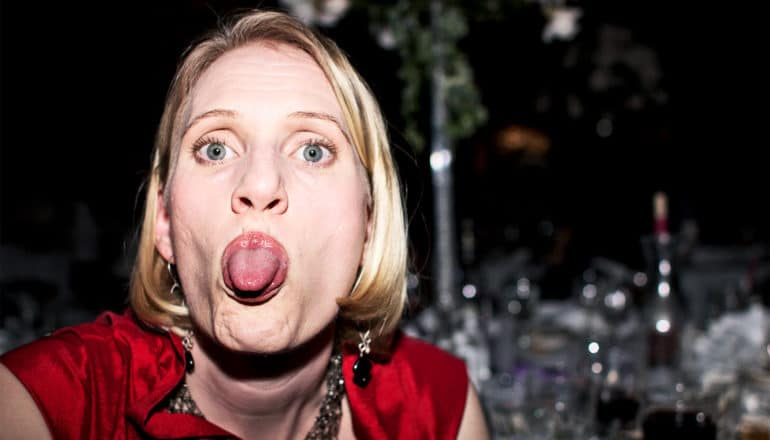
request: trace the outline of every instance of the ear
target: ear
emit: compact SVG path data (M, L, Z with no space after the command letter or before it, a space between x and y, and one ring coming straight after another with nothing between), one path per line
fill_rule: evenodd
M154 233L155 246L159 254L167 261L175 265L175 263L170 234L170 220L166 206L167 206L163 189L159 189L157 193L156 202Z

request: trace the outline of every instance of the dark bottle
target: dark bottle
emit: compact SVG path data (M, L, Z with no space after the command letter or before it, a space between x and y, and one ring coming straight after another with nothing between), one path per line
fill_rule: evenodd
M684 332L684 317L674 281L675 261L673 238L669 232L667 202L665 194L656 192L653 203L655 223L654 233L648 247L650 258L649 282L650 290L643 314L646 343L646 368L643 375L645 407L656 406L668 407L673 404L678 389L684 386L685 378L681 369L681 339Z
M647 337L647 363L650 368L661 367L677 369L679 365L680 357L680 337L683 326L683 317L677 294L673 276L674 264L673 240L668 227L668 213L667 200L664 193L655 193L653 204L654 218L654 233L652 239L651 267L652 287L645 313L645 317Z
M671 409L657 409L650 412L644 417L642 424L643 438L659 440L717 440L717 427L711 416L704 412L691 409Z
M606 431L613 422L617 421L622 429L626 429L634 424L639 410L640 404L639 400L626 390L620 387L605 387L599 394L596 406L596 419L601 431Z

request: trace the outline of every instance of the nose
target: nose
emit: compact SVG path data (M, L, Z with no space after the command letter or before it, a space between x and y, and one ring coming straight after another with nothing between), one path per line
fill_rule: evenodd
M277 161L263 156L249 161L245 161L232 195L231 204L233 212L240 214L249 211L269 212L277 214L285 212L288 207L288 199L282 176L280 165Z

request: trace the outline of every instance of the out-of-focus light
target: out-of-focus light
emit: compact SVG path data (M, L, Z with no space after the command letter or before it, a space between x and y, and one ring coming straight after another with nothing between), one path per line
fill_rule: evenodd
M507 308L509 312L510 313L514 315L520 314L521 310L521 305L518 300L513 300L508 303L508 304Z
M462 289L462 293L464 297L469 299L474 298L477 294L477 289L475 285L471 284L465 284Z
M570 40L579 32L579 23L578 21L582 14L582 10L574 7L562 7L547 8L545 12L549 20L545 26L541 35L543 42L548 43L554 40Z
M670 274L671 270L671 265L669 261L665 259L661 260L658 266L658 271L659 269L660 274L665 276Z
M319 2L315 2L292 0L280 0L281 4L289 9L291 13L302 21L307 24L313 24L317 23L327 27L335 25L345 14L351 5L351 0L335 0Z
M376 35L377 40L381 47L385 49L391 49L395 47L397 42L393 30L389 27L383 27Z
M759 396L755 394L750 394L743 399L743 404L747 412L751 414L755 413L759 410L760 406Z
M582 292L582 294L584 298L588 299L592 299L596 297L597 291L596 286L592 284L587 284L583 287Z
M483 367L485 368L480 368L478 372L478 376L481 381L485 381L491 378L492 374L491 375L491 371L489 368Z
M664 298L668 297L670 293L670 285L667 281L663 281L658 284L658 286L657 290L659 295Z
M606 117L602 117L597 123L596 128L597 135L603 138L606 138L612 135L613 129L613 124L610 118Z
M599 374L602 372L603 368L602 364L599 362L594 362L591 366L591 371L595 374Z
M626 304L626 297L625 293L619 290L614 291L609 293L604 297L605 306L612 309L619 310L624 309Z
M642 272L636 272L633 276L633 282L636 287L644 287L647 283L648 280L646 274Z
M588 350L591 354L595 354L599 352L600 348L600 346L597 342L593 341L588 344Z
M656 322L655 326L656 330L660 333L667 333L671 328L671 324L669 320L667 319L661 319Z
M447 169L451 164L453 159L451 151L447 149L443 149L433 152L430 156L430 162L431 168L435 171L441 171Z
M517 281L517 295L522 298L527 299L530 295L530 281L526 278L522 278Z

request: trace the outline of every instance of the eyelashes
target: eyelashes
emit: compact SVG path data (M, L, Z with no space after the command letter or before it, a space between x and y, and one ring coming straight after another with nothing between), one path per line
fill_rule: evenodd
M320 166L333 159L336 155L336 146L324 139L311 138L301 143L300 147L296 152L302 156L300 158L305 161L314 166Z
M291 156L303 161L309 165L317 167L327 165L336 158L338 150L335 144L327 139L320 137L308 137L298 143L298 147L292 149ZM223 163L239 155L229 146L227 142L220 137L212 135L207 135L200 138L193 143L190 149L193 156L197 162L206 165L215 165Z
M192 146L192 152L195 158L199 163L204 162L208 164L214 164L221 163L235 155L235 153L231 148L227 146L225 142L219 138L212 136L204 136L195 142Z

